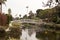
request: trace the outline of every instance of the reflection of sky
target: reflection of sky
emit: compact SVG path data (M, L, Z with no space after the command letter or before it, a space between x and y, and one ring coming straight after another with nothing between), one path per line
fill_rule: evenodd
M18 15L19 14L23 15L27 14L27 11L26 6L29 6L28 11L32 10L35 14L35 11L38 9L42 9L43 8L42 5L42 1L44 1L46 4L47 0L11 0L7 0L6 5L7 6L3 5L3 12L7 13L7 9L10 8L11 8L12 12L13 17L14 16L17 14Z
M36 32L33 32L31 36L29 36L28 31L28 29L24 29L26 30L22 30L22 33L21 40L38 40L36 37Z

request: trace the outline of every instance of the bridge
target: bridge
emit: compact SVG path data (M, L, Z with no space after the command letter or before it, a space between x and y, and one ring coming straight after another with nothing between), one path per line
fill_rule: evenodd
M48 25L52 26L56 24L52 23L47 23L42 21L44 20L40 19L38 20L30 19L22 19L18 20L15 20L11 21L10 25L11 23L15 23L18 24L16 23L24 25L22 24L25 23L36 24L36 25L39 24L37 25L44 24ZM54 26L52 30L51 27L49 30L49 26L47 28L43 27L44 28L40 28L40 31L42 29L43 30L47 30L53 32L51 31L55 31L55 27ZM34 24L34 26L35 26L35 25ZM38 28L37 27L37 29L38 29Z
M15 20L11 21L11 23L15 22L16 23L27 23L38 24L42 24L43 23L42 19L37 20L31 19L21 19L19 20Z

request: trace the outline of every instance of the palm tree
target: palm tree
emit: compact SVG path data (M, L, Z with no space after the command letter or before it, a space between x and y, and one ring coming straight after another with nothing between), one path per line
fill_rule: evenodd
M2 13L2 4L4 4L6 3L4 2L8 0L0 0L0 13Z
M26 6L27 10L27 14L28 12L28 8L30 7Z
M21 14L19 14L20 19L21 18Z
M11 9L9 7L8 12L10 16L11 14Z

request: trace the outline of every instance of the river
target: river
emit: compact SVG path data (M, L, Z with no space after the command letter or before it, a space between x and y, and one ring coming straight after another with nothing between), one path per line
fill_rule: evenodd
M29 33L32 31L28 29L22 29L22 36L19 38L22 40L38 40L36 37L36 33L37 32L33 31L32 32L29 36Z

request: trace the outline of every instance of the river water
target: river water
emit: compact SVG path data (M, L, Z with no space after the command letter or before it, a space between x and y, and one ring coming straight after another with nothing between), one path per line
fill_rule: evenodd
M32 31L28 29L22 29L22 34L20 38L20 40L38 40L36 37L36 33L37 32L33 31L32 32L29 36L29 33Z
M36 36L36 31L35 30L30 28L31 29L22 29L21 33L23 34L20 36L20 39L17 40L40 40L41 39L37 39ZM6 31L11 31L8 29L10 28L6 29ZM16 40L18 39L8 39L11 40Z

